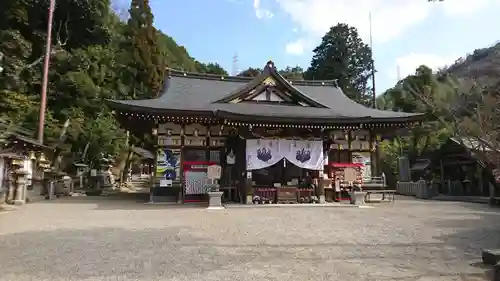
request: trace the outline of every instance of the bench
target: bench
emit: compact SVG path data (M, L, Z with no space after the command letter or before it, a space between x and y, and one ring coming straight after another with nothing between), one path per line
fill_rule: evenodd
M370 202L371 201L370 198L371 194L381 194L382 196L382 201L387 199L387 200L392 202L395 201L395 196L396 190L364 190L362 191L366 192L365 199L366 202Z

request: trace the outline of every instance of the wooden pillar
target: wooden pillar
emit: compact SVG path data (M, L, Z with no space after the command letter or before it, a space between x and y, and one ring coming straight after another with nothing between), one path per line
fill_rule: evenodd
M349 164L350 163L352 163L352 132L353 131L349 130L347 132L348 149Z
M184 147L185 139L184 134L185 130L185 126L183 123L181 126L180 138L181 137L180 161L180 189L178 195L178 203L180 203L184 204L185 202L185 186L184 165Z
M371 175L373 178L376 174L376 162L373 149L373 139L374 141L373 131L371 128L369 131L369 145L370 157L370 161Z
M157 172L157 162L159 145L158 142L159 125L157 121L156 120L153 126L153 134L154 144L153 149L154 147L153 156L154 156L153 161L153 170L150 174L150 185L149 198L149 202L152 203L154 202L154 192L156 187L157 175L156 170Z

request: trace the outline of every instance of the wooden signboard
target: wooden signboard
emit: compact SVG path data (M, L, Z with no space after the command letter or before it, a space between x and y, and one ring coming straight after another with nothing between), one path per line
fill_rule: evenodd
M220 165L209 165L207 169L207 175L209 179L213 179L213 180L217 179L217 180L221 178L222 169Z

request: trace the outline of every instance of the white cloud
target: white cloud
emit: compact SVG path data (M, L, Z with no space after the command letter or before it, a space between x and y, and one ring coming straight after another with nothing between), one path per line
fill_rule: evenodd
M441 11L450 16L462 16L476 12L499 0L448 0L441 3L430 3L425 0L274 0L284 12L290 16L292 20L300 29L302 38L312 43L317 43L318 39L326 33L330 27L338 23L346 23L357 28L362 38L368 43L370 30L369 21L369 14L372 14L372 33L374 42L384 43L396 38L409 29L427 18L432 11ZM260 0L253 0L255 12L258 18L263 18L266 13L273 15L269 10L262 10Z
M416 68L421 65L425 65L435 70L452 64L461 56L453 54L445 56L441 56L433 54L419 54L411 53L402 57L401 57L396 60L396 66L394 66L393 70L388 72L389 76L392 78L397 78L399 67L399 74L401 79L407 76L415 73Z
M298 39L297 41L291 42L286 45L285 49L288 54L296 55L300 55L304 53L305 45L305 41L302 39Z
M417 23L425 19L429 13L432 6L424 0L421 1L409 0L301 0L276 0L280 6L291 18L296 23L309 35L314 38L320 38L332 26L338 23L345 23L357 27L360 34L364 39L368 39L369 35L369 14L372 13L372 28L374 40L378 41L385 42L401 34L404 30Z
M256 17L259 19L268 19L273 17L274 15L270 10L263 8L262 8L260 0L253 0L253 6L255 13Z
M443 1L437 5L441 5L445 14L453 16L460 16L474 13L479 11L487 7L495 1L493 0L476 0L472 1L468 0L454 0L452 1Z

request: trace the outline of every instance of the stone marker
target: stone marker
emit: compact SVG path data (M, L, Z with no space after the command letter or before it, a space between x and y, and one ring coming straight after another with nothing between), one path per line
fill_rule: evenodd
M489 249L487 250L483 250L482 255L482 259L484 264L487 265L497 265L500 260L500 249Z

